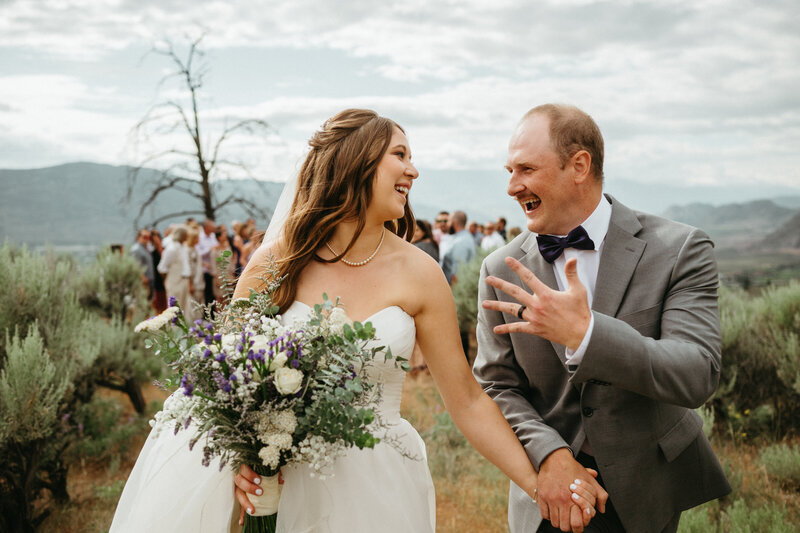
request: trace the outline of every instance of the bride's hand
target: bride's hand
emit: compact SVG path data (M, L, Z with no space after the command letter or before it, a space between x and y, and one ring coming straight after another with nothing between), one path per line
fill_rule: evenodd
M255 511L247 495L249 493L259 496L264 493L260 487L261 477L247 465L240 465L239 473L234 476L235 490L235 495L240 505L239 525L243 525L245 513L251 514ZM283 480L279 472L279 484L283 484Z
M595 506L601 506L601 513L605 509L604 501L598 501L597 495L593 493L590 487L584 484L577 478L569 487L572 494L572 499L575 504L571 509L570 518L570 526L573 533L581 533L591 520L596 514ZM597 478L598 472L592 469L588 468L586 469L593 477Z

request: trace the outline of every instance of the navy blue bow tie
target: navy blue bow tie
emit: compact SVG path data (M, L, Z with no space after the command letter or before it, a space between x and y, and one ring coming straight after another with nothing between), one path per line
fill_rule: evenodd
M565 248L574 248L584 250L595 250L594 242L589 237L586 231L581 225L574 229L565 237L561 237L550 235L537 235L538 248L544 259L549 263L553 263L562 253Z

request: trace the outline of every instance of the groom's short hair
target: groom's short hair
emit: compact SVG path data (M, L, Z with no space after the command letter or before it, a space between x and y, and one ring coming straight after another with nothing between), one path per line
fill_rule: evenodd
M562 104L544 104L533 108L524 115L522 122L534 114L546 115L550 119L549 134L553 148L559 157L563 168L571 157L580 150L585 150L591 156L591 169L595 178L599 181L603 181L604 141L599 128L591 116L574 106Z

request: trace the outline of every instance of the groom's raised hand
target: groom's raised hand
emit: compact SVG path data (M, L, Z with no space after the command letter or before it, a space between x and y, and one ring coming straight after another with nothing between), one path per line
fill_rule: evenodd
M519 332L536 335L574 350L579 347L588 329L591 318L591 311L588 304L587 293L577 274L577 259L573 258L566 262L565 271L568 286L565 291L554 290L543 283L529 270L514 258L506 257L505 262L533 292L529 293L520 287L494 276L488 276L485 281L490 285L516 299L520 303L485 300L481 303L484 308L517 316L521 305L525 306L521 317L522 321L501 324L493 328L494 334L503 334Z

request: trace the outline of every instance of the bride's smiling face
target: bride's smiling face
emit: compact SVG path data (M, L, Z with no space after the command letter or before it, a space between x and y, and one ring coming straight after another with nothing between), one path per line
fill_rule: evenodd
M394 128L393 134L388 147L377 167L369 210L384 220L392 220L402 218L404 215L407 198L413 182L418 176L418 171L411 162L411 153L406 136L399 128Z

